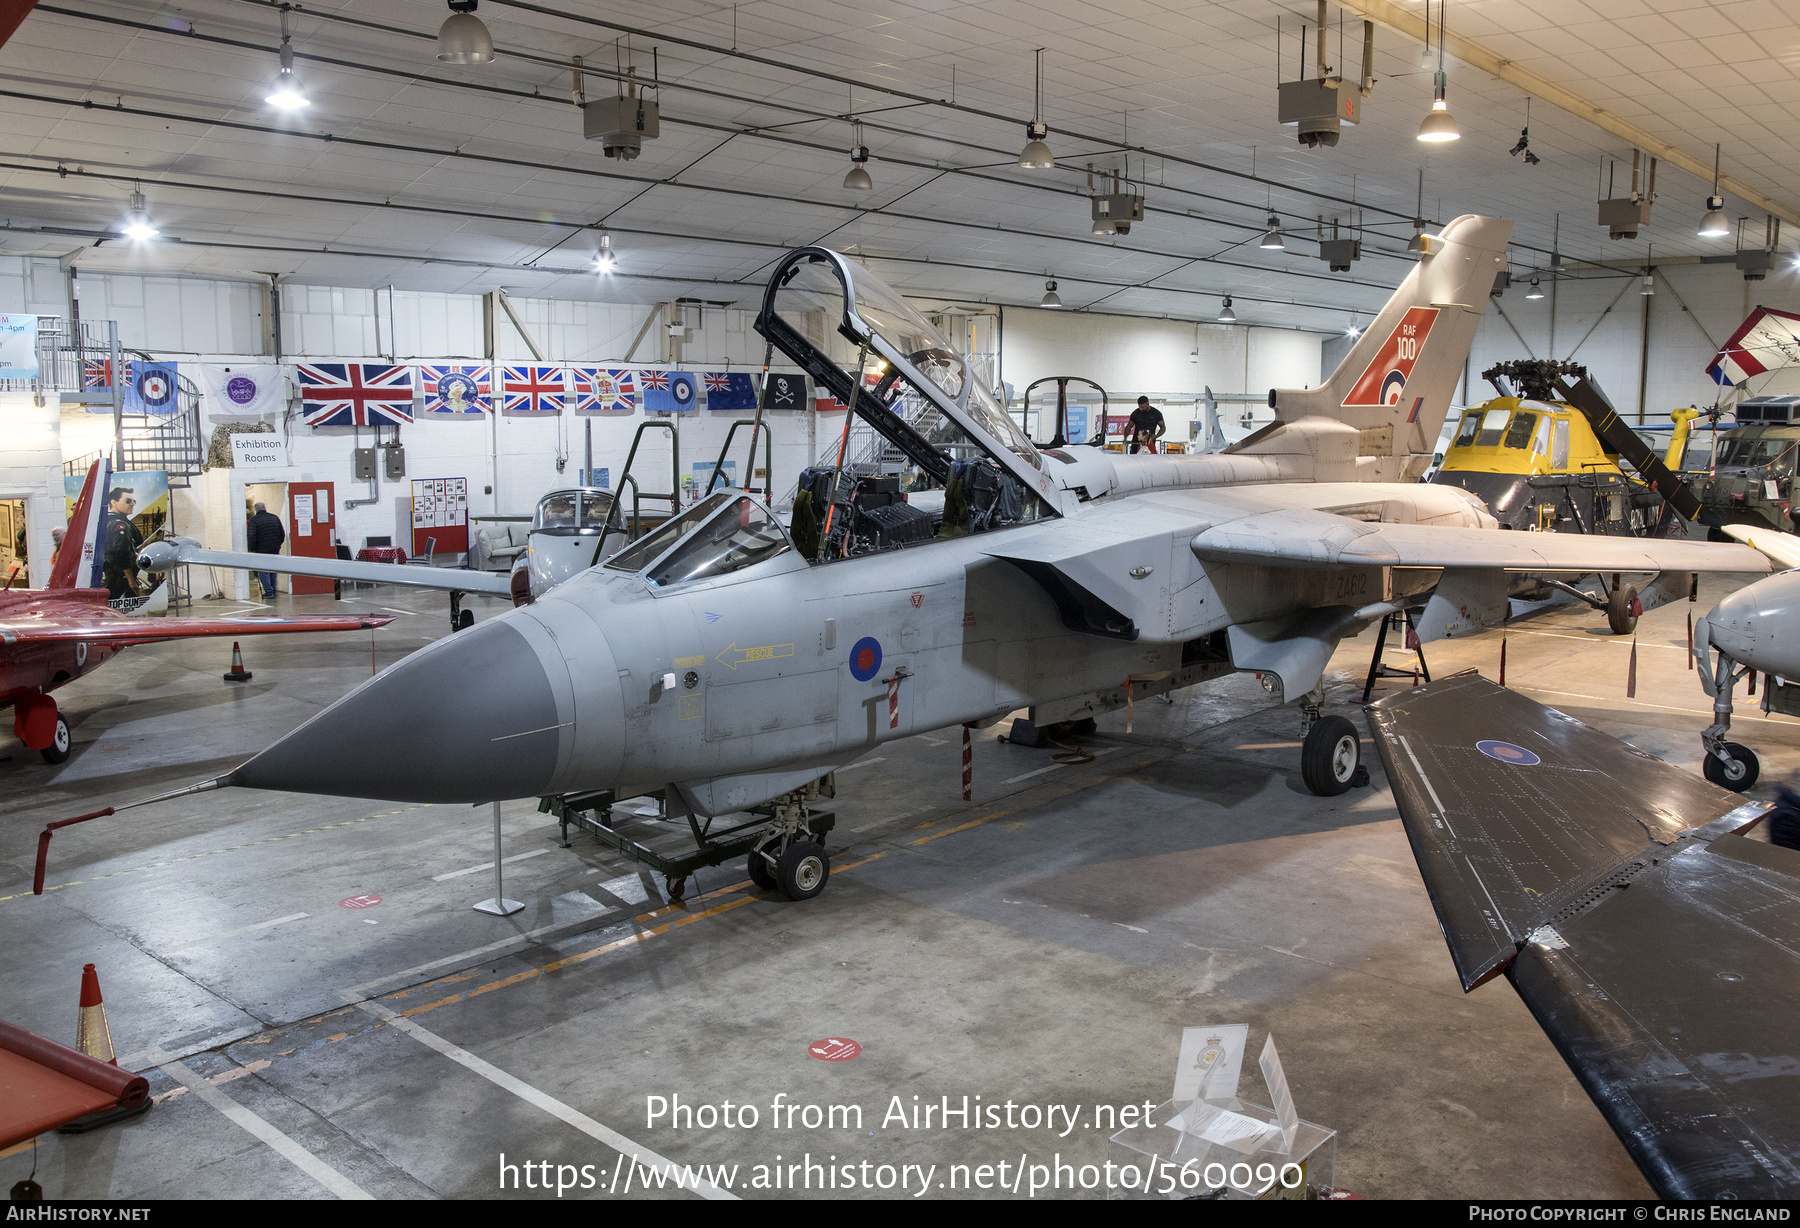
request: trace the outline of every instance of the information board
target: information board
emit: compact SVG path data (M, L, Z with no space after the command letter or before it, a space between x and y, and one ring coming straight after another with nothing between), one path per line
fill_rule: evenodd
M424 554L429 539L435 539L434 553L460 553L468 550L468 529L467 480L463 478L413 479L411 483L412 539L410 553L415 556Z

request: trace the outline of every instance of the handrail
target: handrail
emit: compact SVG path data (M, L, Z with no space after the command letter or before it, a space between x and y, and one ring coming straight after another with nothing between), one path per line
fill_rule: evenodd
M757 421L752 419L739 419L732 422L702 497L710 495L724 471L723 466L736 431L740 426L759 427ZM763 494L766 503L772 499L773 468L772 457L772 431L769 424L764 422L760 429L765 447L765 479ZM754 434L749 460L750 472L746 475L753 484L754 476ZM754 485L746 484L741 488L747 491L754 491Z
M638 521L638 498L667 499L671 505L671 518L680 512L680 467L679 430L674 420L652 420L641 423L635 432L620 479L621 488L625 480L631 480L634 492L634 528ZM631 476L631 471L644 431L654 428L667 429L671 435L672 457L671 492L641 492L638 483ZM614 514L618 511L621 502L616 493L600 532L602 543L614 527Z

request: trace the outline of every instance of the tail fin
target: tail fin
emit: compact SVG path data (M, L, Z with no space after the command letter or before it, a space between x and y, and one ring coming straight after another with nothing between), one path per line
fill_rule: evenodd
M101 588L104 548L105 509L104 492L111 475L111 462L103 458L92 465L69 523L48 582L48 589Z
M1307 416L1330 418L1355 427L1362 433L1361 455L1409 459L1430 453L1440 433L1498 270L1504 269L1512 222L1475 215L1461 215L1446 225L1376 318L1322 386L1308 390L1272 389L1270 403L1279 422L1292 422Z

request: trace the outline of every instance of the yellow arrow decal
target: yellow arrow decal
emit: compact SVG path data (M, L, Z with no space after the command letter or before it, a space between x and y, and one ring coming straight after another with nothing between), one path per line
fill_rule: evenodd
M739 648L734 642L715 656L718 662L735 671L738 665L750 662L767 661L794 655L795 644L790 644Z

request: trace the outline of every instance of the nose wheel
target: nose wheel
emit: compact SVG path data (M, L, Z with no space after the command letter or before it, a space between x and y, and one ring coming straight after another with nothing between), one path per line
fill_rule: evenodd
M1342 716L1325 716L1315 721L1307 732L1302 747L1301 761L1302 779L1309 791L1320 796L1337 796L1360 784L1368 784L1368 774L1360 763L1360 737L1353 723Z

